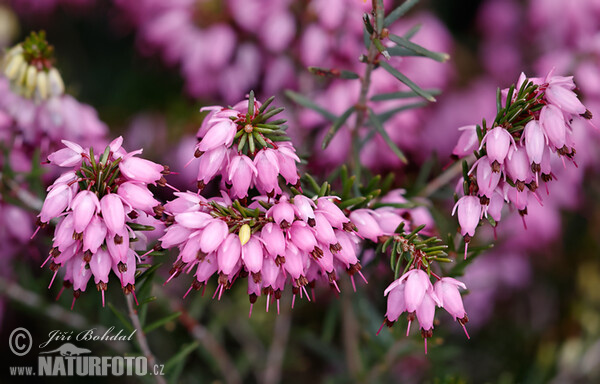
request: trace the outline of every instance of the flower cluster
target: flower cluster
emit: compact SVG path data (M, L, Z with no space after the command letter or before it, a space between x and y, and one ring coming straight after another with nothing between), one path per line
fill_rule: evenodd
M554 178L551 167L551 158L559 156L566 168L566 160L570 160L576 165L574 158L575 152L572 127L574 120L591 119L591 114L579 100L574 92L575 86L571 77L554 76L551 71L545 78L536 78L528 79L522 73L516 86L498 93L506 98L506 105L499 109L497 117L491 127L483 126L483 130L475 126L462 127L462 134L453 152L456 157L463 157L475 152L478 159L466 176L461 189L464 194L455 205L453 215L457 210L461 233L468 244L484 214L495 225L501 218L501 212L505 202L512 203L522 216L524 225L529 201L532 196L542 205L542 200L537 191L541 179L545 185L548 194L548 183ZM466 259L467 245L464 250Z
M108 127L100 121L96 112L92 107L81 103L71 96L64 93L64 85L60 74L54 65L53 48L45 41L45 32L33 33L23 42L10 49L3 58L2 71L0 75L0 140L10 151L6 159L0 158L0 165L9 164L14 171L21 172L30 172L32 158L36 150L40 150L42 159L59 148L63 139L80 143L85 146L105 146Z
M37 33L33 32L24 42L17 45L10 49L3 58L3 73L10 80L13 91L27 98L34 98L37 100L44 100L48 98L60 96L64 93L64 84L59 72L52 64L53 47L47 43L45 36L45 31Z
M200 111L209 111L197 133L199 141L196 146L195 157L199 158L198 181L198 188L203 189L205 185L217 175L221 174L223 184L228 187L233 198L245 198L248 194L248 189L254 186L260 193L272 196L281 194L278 178L280 174L287 183L294 185L299 179L296 163L299 159L285 132L284 119L269 121L270 118L281 112L283 108L267 108L273 99L269 99L263 104L255 100L251 92L249 100L242 101L230 108L224 108L219 106L205 107Z
M132 249L134 241L145 240L136 231L152 230L162 223L151 216L161 216L164 209L148 188L149 184L166 185L163 175L169 174L168 168L137 156L142 150L127 152L121 147L123 138L119 137L112 142L101 155L94 154L93 148L85 149L73 142L63 141L66 147L50 155L47 160L52 164L73 169L64 173L50 186L39 217L39 225L43 226L54 219L58 220L54 234L52 249L44 264L50 261L49 267L54 273L50 287L60 267L64 268L64 287L73 287L74 293L73 303L86 288L89 280L93 276L97 289L101 291L103 304L111 269L118 277L125 294L134 293L136 264L140 256Z
M350 220L335 203L335 197L322 197L311 199L301 194L290 197L284 194L272 201L265 196L257 198L248 208L242 207L238 200L232 202L225 193L222 198L206 199L194 193L176 193L177 198L165 205L165 211L173 224L168 227L164 236L160 240L163 248L179 248L179 255L173 266L169 280L183 272L189 273L196 267L195 280L186 295L193 289L198 290L206 285L212 275L218 274L218 287L214 294L220 298L224 289L228 289L238 277L248 276L248 294L252 305L262 293L267 295L266 308L268 312L270 300L275 297L279 310L279 299L287 283L291 285L294 295L304 293L309 301L306 284L312 285L317 281L324 281L339 291L337 280L339 272L345 271L349 274L354 287L354 274L358 273L364 280L357 255L359 239Z
M402 313L407 312L408 325L406 335L408 336L412 321L417 319L421 329L421 333L424 339L425 353L427 353L427 339L432 337L436 306L443 307L463 328L469 338L465 325L468 321L460 293L459 288L467 289L465 284L453 278L447 277L440 278L436 276L437 282L432 284L429 275L419 267L408 271L388 286L384 293L388 298L385 320L380 329L386 324L389 328L396 322Z

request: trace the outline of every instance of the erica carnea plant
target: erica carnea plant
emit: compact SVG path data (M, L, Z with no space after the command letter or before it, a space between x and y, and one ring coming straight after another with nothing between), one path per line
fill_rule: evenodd
M214 336L186 307L194 300L210 300L189 293L208 290L216 310L241 296L250 317L257 303L270 314L255 314L253 319L273 318L283 347L274 342L270 356L281 355L289 333L291 309L317 300L317 294L341 297L343 313L328 312L322 339L333 338L329 325L341 318L346 361L353 379L378 378L376 363L368 373L361 366L359 341L367 337L380 347L400 331L408 337L417 322L425 353L441 317L441 307L469 339L475 328L468 318L479 315L462 301L472 283L463 276L465 268L497 241L505 248L513 244L495 233L499 223L514 215L527 231L528 206L543 207L559 183L558 170L578 167L578 137L593 129L592 112L582 102L574 78L553 70L544 77L527 77L523 72L514 85L497 91L495 118L460 127L449 164L433 155L427 157L420 127L451 75L446 70L437 77L429 65L445 66L450 55L420 44L421 25L407 25L405 16L418 2L314 0L301 5L286 1L164 2L146 0L139 2L115 1L115 10L133 31L144 54L159 53L184 76L187 93L223 101L190 112L195 141L185 148L186 166L173 172L168 165L175 151L168 150L159 163L142 157L142 149L127 152L122 135L109 142L106 125L100 121L95 110L68 95L45 32L33 33L4 53L0 81L0 241L25 247L33 237L48 254L41 259L51 272L49 289L73 289L71 308L92 283L100 293L102 305L118 287L125 294L130 321L108 300L108 306L125 325L136 330L140 351L155 363L145 333L179 321L194 343L183 346L167 365L172 369L200 344L207 350L228 382L239 383L242 377L220 343L228 337ZM235 322L233 337L252 344L261 337L242 335ZM167 314L147 325L148 308ZM493 228L493 238L479 232L487 220ZM23 231L10 229L10 221L23 221ZM319 350L323 345L306 335L307 344ZM360 335L357 318L369 323ZM180 178L181 191L166 182ZM448 141L442 132L430 141ZM351 300L360 300L360 317ZM53 288L56 278L62 279L62 288ZM428 35L423 41L443 43ZM162 147L171 145L170 131ZM145 151L148 159L162 155ZM205 14L218 16L203 23ZM187 170L196 177L184 181ZM426 70L411 73L422 64ZM153 306L156 299L168 305Z

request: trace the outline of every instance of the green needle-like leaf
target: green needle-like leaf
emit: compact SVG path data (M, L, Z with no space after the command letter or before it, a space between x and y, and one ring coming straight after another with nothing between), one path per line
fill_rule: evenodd
M436 100L434 97L425 91L396 69L392 67L389 63L385 62L380 62L380 66L386 70L392 75L406 85L416 93L420 96L431 102L435 102Z
M302 106L313 110L325 117L327 119L333 122L337 119L337 116L323 108L304 96L300 94L290 90L286 90L285 95L293 101Z
M335 135L338 131L352 114L355 110L355 106L351 106L341 115L335 120L333 124L330 128L322 142L322 148L325 150Z
M375 113L374 113L372 109L369 109L369 119L373 127L382 137L386 142L390 148L403 163L409 163L406 157L403 153L391 139L388 134L385 130L382 124Z
M144 333L148 333L179 317L181 314L181 312L175 312L148 325L143 329Z
M419 45L414 43L407 39L403 37L391 34L389 37L389 39L400 46L405 48L415 53L420 56L427 57L439 62L444 62L448 60L450 56L446 53L434 52L427 49Z
M407 0L401 5L395 9L385 17L384 24L385 27L389 27L393 23L409 11L413 7L417 4L419 0Z

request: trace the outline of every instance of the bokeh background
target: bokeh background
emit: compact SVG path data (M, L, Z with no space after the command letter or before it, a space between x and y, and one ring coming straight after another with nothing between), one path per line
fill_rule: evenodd
M190 282L178 280L162 288L168 269L169 255L150 289L157 298L143 315L156 320L178 310L184 314L148 333L151 347L161 362L166 362L170 382L300 382L504 383L591 383L600 382L600 223L599 132L591 127L580 127L576 140L579 167L560 170L544 207L530 206L526 232L517 213L509 214L499 229L497 243L468 266L463 278L470 290L464 297L471 339L445 314L437 313L440 321L425 357L420 336L403 337L405 321L375 336L386 309L382 292L394 277L387 267L366 252L363 259L369 284L352 293L347 283L340 298L326 288L316 287L316 303L301 302L290 312L290 295L284 295L281 315L256 310L249 320L246 287L235 287L220 303L198 293L180 301ZM347 140L342 131L326 152L318 148L328 124L311 111L300 108L283 95L283 89L296 89L338 115L355 101L356 83L314 77L305 68L310 65L361 71L362 15L370 6L359 0L138 0L0 0L0 47L9 48L33 31L43 29L56 50L56 63L65 81L67 93L93 108L109 130L107 139L123 134L130 148L144 147L144 155L182 172L174 182L182 189L194 189L194 174L182 168L193 152L194 136L203 117L197 110L204 105L236 103L252 88L261 99L278 94L277 104L286 106L291 134L309 169L323 178L346 160ZM448 52L452 58L444 64L411 57L400 63L402 71L421 86L442 90L436 103L395 114L385 128L412 160L409 166L401 166L376 138L360 153L363 164L374 172L394 172L397 185L414 194L447 165L461 125L477 123L495 114L495 91L516 81L521 71L531 76L544 76L553 66L558 74L575 76L580 96L592 114L600 113L600 2L595 0L467 0L463 1L423 0L393 28L405 32L417 24L423 25L414 40L432 50ZM35 356L19 359L11 355L6 341L13 328L24 326L40 341L53 329L74 330L122 325L117 314L126 309L122 295L117 289L106 296L114 309L100 307L100 294L91 290L69 311L70 295L55 302L58 288L46 289L51 273L39 267L50 244L49 231L30 242L27 235L11 233L12 217L4 207L0 233L0 319L2 382L18 381L8 375L8 365L35 364ZM453 184L431 195L436 234L454 233L457 227L449 213ZM136 352L134 343L80 343L100 355L119 355ZM224 378L219 353L228 353L238 373ZM375 76L373 87L378 93L396 91L388 79ZM131 380L119 378L85 378L94 382ZM494 238L490 231L478 240L483 243ZM385 1L390 10L402 1ZM2 149L15 145L6 139ZM75 383L80 378L61 378Z

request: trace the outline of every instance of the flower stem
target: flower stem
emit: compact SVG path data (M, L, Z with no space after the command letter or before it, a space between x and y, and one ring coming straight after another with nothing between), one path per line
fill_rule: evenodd
M130 318L134 327L137 331L136 332L136 338L138 342L140 349L142 353L147 359L149 370L153 368L157 363L156 359L151 350L148 343L146 336L143 331L139 317L135 308L134 308L132 295L125 295L127 305ZM154 375L157 384L166 384L166 381L164 377L160 375Z

